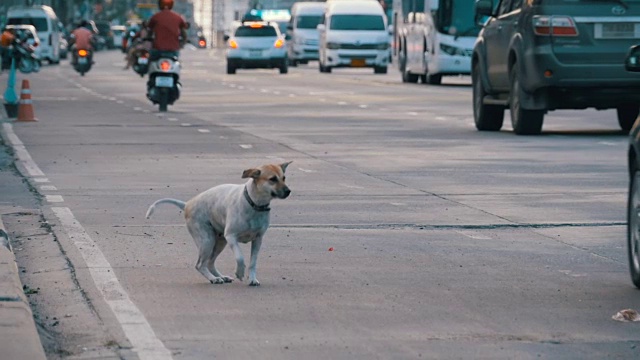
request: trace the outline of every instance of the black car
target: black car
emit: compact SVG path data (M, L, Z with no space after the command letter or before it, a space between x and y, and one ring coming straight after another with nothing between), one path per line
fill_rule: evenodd
M630 179L627 208L627 245L630 273L633 284L640 289L640 121L636 121L630 133L629 141L628 160L628 167ZM632 72L640 72L640 45L632 46L625 60L625 70Z
M499 131L503 125L504 109L509 109L514 132L518 134L540 134L546 112L559 109L616 109L619 125L625 131L629 131L640 111L640 74L626 72L622 66L627 50L638 41L637 34L640 29L640 7L636 1L619 0L605 1L581 0L500 0L479 0L474 4L477 18L487 17L475 45L472 58L473 106L476 129L483 131Z

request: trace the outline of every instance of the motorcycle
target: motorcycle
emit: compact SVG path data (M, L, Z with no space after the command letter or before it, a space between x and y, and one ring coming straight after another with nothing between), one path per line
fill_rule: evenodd
M93 53L91 50L79 49L74 49L74 56L75 58L74 69L82 75L80 76L84 76L84 74L90 70L93 63L92 59Z
M149 66L149 78L147 84L147 97L154 105L158 103L160 112L166 112L168 105L172 105L175 101L179 99L181 87L179 80L179 76L181 65L175 52L161 52L150 59Z
M145 50L141 50L134 54L135 59L134 63L132 67L134 71L142 77L148 73L149 69L149 60L150 56L149 52Z
M13 42L11 51L11 55L14 59L16 64L19 71L25 74L33 72L38 72L41 66L41 62L37 55L36 56L35 47L27 42L17 38Z

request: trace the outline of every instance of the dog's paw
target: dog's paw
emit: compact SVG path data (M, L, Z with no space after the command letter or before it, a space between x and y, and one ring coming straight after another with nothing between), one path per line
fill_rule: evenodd
M223 284L225 282L223 278L219 277L216 278L212 280L209 281L213 284Z
M245 276L245 266L243 265L239 265L237 268L235 275L238 280L243 281L243 280Z
M256 279L254 279L250 281L249 286L260 286L260 282Z
M233 279L231 277L225 276L221 276L222 280L223 278L224 283L229 283L233 282Z

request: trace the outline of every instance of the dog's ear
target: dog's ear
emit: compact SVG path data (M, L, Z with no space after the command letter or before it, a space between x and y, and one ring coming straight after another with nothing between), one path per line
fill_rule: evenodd
M281 170L282 168L283 173L285 172L288 166L288 165L292 163L292 161L291 161L284 163L280 164Z
M259 169L251 168L253 169L248 169L243 171L242 178L252 178L256 179L260 176L261 172Z

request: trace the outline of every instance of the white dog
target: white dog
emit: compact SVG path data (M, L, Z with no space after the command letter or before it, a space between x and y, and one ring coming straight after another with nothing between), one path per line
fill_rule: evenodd
M251 243L251 261L249 267L250 286L259 286L260 284L256 277L256 264L263 237L269 226L269 203L274 198L286 199L291 192L285 183L285 171L290 162L277 165L265 165L258 168L246 169L241 178L250 178L244 185L230 184L219 185L201 193L185 203L179 200L166 198L154 202L147 211L146 218L150 218L158 204L169 203L177 206L184 211L187 227L199 250L199 254L196 269L213 284L232 282L232 278L220 274L215 265L215 260L229 242L237 261L236 276L241 282L245 275L245 260L238 243Z

